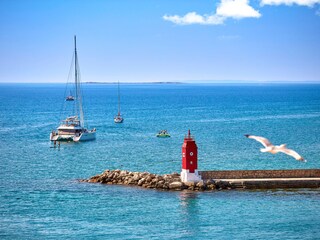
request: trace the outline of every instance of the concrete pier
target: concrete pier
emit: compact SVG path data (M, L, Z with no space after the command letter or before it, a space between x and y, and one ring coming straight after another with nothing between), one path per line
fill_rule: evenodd
M217 182L221 182L222 185L226 185L233 189L264 189L287 188L320 188L320 169L295 169L291 170L242 170L220 171L199 171L199 173L204 180L211 180Z

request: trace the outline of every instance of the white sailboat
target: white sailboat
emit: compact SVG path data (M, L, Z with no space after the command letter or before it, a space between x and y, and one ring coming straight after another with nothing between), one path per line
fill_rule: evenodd
M122 123L124 120L122 116L121 117L120 106L120 85L118 80L118 113L114 118L114 122L117 123Z
M70 89L70 94L66 97L65 101L74 101L75 99L75 98L72 94L71 90Z
M74 52L74 77L75 91L75 95L73 103L75 104L73 108L74 112L72 116L67 117L66 119L62 121L58 128L50 133L50 140L53 141L76 141L74 142L83 141L94 140L96 137L96 130L95 128L88 130L85 126L83 110L82 102L81 89L80 74L78 62L76 43L76 35L74 38L74 43L75 47Z

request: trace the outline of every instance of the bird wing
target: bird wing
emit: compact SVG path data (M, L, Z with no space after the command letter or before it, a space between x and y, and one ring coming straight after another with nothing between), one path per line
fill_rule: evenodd
M295 151L291 149L283 148L284 149L280 149L277 151L282 152L295 158L296 160L301 161L305 161L304 158Z
M273 146L272 145L272 143L266 138L258 136L250 135L244 135L248 138L250 138L255 140L259 142L265 147Z

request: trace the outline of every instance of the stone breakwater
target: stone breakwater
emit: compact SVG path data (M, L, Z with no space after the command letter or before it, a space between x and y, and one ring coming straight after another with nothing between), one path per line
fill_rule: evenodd
M81 180L82 182L97 183L107 184L128 185L137 186L145 188L157 189L162 190L174 190L178 191L185 190L200 191L220 189L233 189L232 185L226 182L210 180L207 180L195 183L183 183L180 178L180 174L176 173L160 175L154 174L147 172L131 172L123 170L105 170L104 172L98 175L94 176L89 179Z

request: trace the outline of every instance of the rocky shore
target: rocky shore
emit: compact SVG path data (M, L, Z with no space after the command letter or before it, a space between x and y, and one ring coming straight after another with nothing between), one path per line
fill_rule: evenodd
M180 178L180 174L176 173L160 175L154 174L147 172L131 172L123 170L105 170L104 172L98 175L94 176L89 179L81 180L83 182L96 183L109 184L128 185L139 186L145 188L149 188L163 190L174 190L179 191L183 190L202 191L207 191L223 189L231 189L232 185L226 182L217 181L211 180L207 180L195 183L183 183Z

